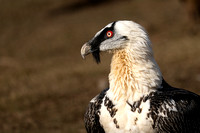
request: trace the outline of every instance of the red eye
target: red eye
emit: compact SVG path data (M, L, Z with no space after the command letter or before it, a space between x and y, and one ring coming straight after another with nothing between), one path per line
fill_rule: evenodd
M111 31L107 31L106 35L108 36L106 37L110 37L109 38L113 36L113 32Z

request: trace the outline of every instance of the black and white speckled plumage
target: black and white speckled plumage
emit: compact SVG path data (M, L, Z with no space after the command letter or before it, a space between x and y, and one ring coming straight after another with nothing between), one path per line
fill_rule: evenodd
M139 25L131 21L116 21L116 22L109 24L96 34L94 38L83 46L81 50L81 53L83 57L90 53L92 53L98 64L100 61L99 51L109 51L113 53L113 56L111 64L111 71L109 75L109 89L105 89L98 95L90 101L89 105L84 118L86 129L88 133L159 133L200 133L200 96L187 90L175 88L166 83L162 76L162 75L158 66L154 59L150 41L144 29ZM108 32L113 33L108 35Z
M135 112L138 108L139 113L141 112L140 105L141 101L145 101L150 100L150 111L148 115L147 114L147 118L151 118L153 119L153 123L152 128L155 129L156 133L191 133L189 132L196 133L200 133L200 96L188 91L182 89L174 88L170 86L163 80L162 88L159 89L155 92L153 92L143 97L138 101L134 102L131 106L131 111ZM103 102L103 98L106 97L106 93L108 89L105 89L95 98L93 102L90 102L89 106L85 115L85 126L87 130L88 133L104 133L104 130L102 126L99 121L99 117L100 111L101 106L107 106ZM177 112L172 111L168 111L162 107L162 105L168 103L169 105L171 100L174 100L176 105L177 111ZM111 117L113 116L112 111L116 111L117 109L112 110L112 107L111 110L107 110L110 112ZM164 113L162 114L167 115L167 117L159 116L159 113ZM113 108L116 105L112 105ZM112 122L115 123L116 120Z
M108 89L103 90L99 95L98 95L89 103L88 108L85 114L84 120L85 122L85 126L88 133L104 133L104 128L103 130L101 123L100 125L99 119L100 109L102 105L103 100L104 96L105 98L106 92Z
M200 96L197 95L191 92L181 89L174 88L170 86L166 83L164 81L163 86L163 88L159 89L154 93L149 96L150 102L150 112L149 117L152 117L154 124L152 125L156 130L156 132L161 133L188 133L192 132L195 133L199 133L200 131ZM168 103L169 104L172 99L175 103L175 104L177 111L170 111L162 110L161 106L164 104ZM167 115L167 117L163 117L158 115L159 110L163 112L163 113Z

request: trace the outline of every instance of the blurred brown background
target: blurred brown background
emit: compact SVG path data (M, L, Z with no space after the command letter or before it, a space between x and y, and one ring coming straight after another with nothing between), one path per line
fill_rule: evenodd
M132 20L144 26L148 32L153 45L155 57L160 67L164 77L171 85L187 89L200 94L200 33L198 6L193 12L193 6L187 3L191 0L95 0L14 0L0 0L0 133L85 133L83 117L86 108L90 100L103 89L107 86L107 76L109 72L110 58L112 56L105 53L102 54L102 63L98 66L94 61L90 55L85 61L80 57L80 48L87 40L91 39L96 32L112 21L125 19Z

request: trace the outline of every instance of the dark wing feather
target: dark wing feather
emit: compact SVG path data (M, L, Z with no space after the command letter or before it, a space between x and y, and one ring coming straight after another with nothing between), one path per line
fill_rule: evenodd
M102 126L99 121L99 117L100 111L99 111L101 107L101 103L103 102L103 99L106 93L106 91L109 89L105 89L105 90L101 92L98 96L95 97L93 102L90 102L87 110L85 114L84 121L85 121L85 125L87 132L88 133L105 133L105 132Z
M150 94L151 103L150 107L151 109L150 114L154 122L153 128L155 128L158 133L200 133L200 96L189 91L188 91L181 89L174 88L166 84L166 85L162 86L164 87L153 94L151 96ZM163 103L167 103L169 106L171 100L174 100L175 102L176 107L177 111L170 111L162 110L163 108ZM159 111L162 111L163 114L167 114L167 117L159 116Z

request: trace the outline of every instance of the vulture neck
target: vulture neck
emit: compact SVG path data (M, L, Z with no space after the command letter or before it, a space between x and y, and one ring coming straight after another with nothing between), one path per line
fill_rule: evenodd
M110 88L108 91L108 97L114 101L119 101L132 102L137 101L143 96L148 94L153 91L154 91L158 88L161 88L162 79L162 75L158 66L153 57L151 47L148 46L148 51L145 47L146 51L146 52L144 52L145 50L140 49L128 48L122 50L118 50L114 52L112 59L111 66L111 71L109 75L109 82Z

